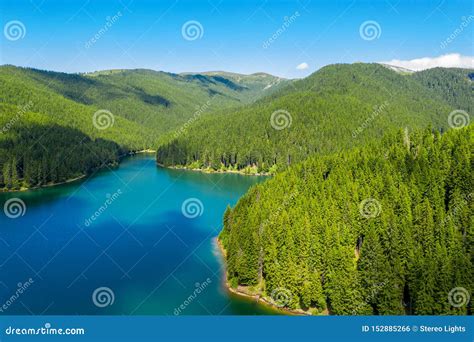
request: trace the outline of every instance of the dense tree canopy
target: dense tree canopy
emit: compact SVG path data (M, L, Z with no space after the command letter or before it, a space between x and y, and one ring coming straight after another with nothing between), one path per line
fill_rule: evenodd
M29 188L42 186L54 183L59 183L77 177L89 174L95 170L106 165L114 165L118 163L121 155L126 152L116 143L99 138L93 139L76 129L60 126L45 116L29 112L22 113L21 123L4 120L11 116L3 116L5 112L15 111L15 107L0 104L0 127L4 127L0 135L0 190L19 190L23 188Z
M405 130L369 146L327 156L315 156L306 161L293 166L264 183L254 187L241 199L233 210L227 209L220 239L227 251L228 275L231 285L247 285L271 300L281 292L285 294L284 306L294 309L300 308L315 313L320 313L326 310L334 314L467 314L472 309L468 304L456 308L449 299L452 288L464 288L470 294L474 288L474 222L472 194L474 180L472 172L474 145L474 126L462 129L450 131L442 135L430 129L409 133Z
M144 70L114 70L85 74L68 74L4 66L0 68L0 190L9 191L57 183L88 174L105 165L116 165L127 152L159 146L156 160L163 164L201 168L261 171L277 174L274 178L251 189L234 208L226 211L220 240L227 251L228 277L232 286L243 285L275 302L275 297L283 297L282 306L316 313L353 314L472 314L472 306L454 307L448 298L452 288L462 288L471 293L474 288L474 231L472 191L473 126L449 130L449 115L455 110L462 110L467 125L473 112L472 70L436 68L412 74L401 74L380 65L359 63L351 65L330 65L299 81L286 81L266 74L242 75L219 72L180 75ZM93 120L94 113L103 109L113 112L113 123L105 129L98 129Z
M131 151L154 148L167 133L171 134L191 119L215 108L229 108L249 102L274 91L288 82L267 74L245 75L231 74L218 72L204 75L186 74L180 75L148 70L115 70L84 74L70 74L7 66L0 66L0 174L0 190L14 190L60 182L86 174L101 166L117 163L121 155ZM96 113L102 113L103 118L94 119Z
M474 101L473 90L474 70L470 69L444 68L434 68L414 73L413 77L426 87L433 91L438 96L444 99L456 109L460 109L472 114L474 111Z
M77 112L93 112L99 109L106 109L113 113L118 122L126 124L128 128L113 136L108 132L115 141L119 139L136 140L140 145L144 142L150 147L156 147L159 137L178 128L195 115L197 111L211 112L217 108L224 109L244 104L275 91L288 82L270 75L244 75L220 73L214 73L210 75L176 74L141 69L133 70L113 70L84 74L71 74L8 66L1 66L0 71L0 101L12 104L22 105L32 99L35 111L54 116L61 120L61 124L83 124L81 115ZM89 113L85 122L89 123L91 114Z
M331 65L321 69L305 79L295 82L250 106L230 112L201 118L183 135L159 147L156 160L165 165L181 165L198 168L227 169L243 169L254 165L261 171L274 172L276 167L281 170L295 162L302 161L314 153L323 154L362 144L381 137L385 132L402 127L425 127L430 123L439 130L448 126L448 114L458 107L454 107L435 91L421 83L411 75L403 75L378 64L358 64L348 65Z

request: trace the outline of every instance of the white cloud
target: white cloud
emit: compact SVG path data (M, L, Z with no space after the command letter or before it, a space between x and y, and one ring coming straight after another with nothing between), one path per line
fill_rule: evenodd
M437 57L427 57L409 60L401 60L395 59L390 61L382 62L380 63L401 67L415 71L423 70L432 68L437 67L449 67L470 68L474 68L474 56L463 56L457 53L448 54Z
M304 70L309 68L309 65L305 62L302 63L296 66L296 69L299 70Z

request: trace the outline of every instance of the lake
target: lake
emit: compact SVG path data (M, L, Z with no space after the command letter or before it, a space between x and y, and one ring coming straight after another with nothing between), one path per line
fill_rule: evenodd
M181 170L173 170L157 167L153 155L142 154L126 158L117 169L101 171L83 180L67 184L18 193L0 194L0 203L10 208L0 212L0 314L12 314L146 315L215 315L270 314L275 312L249 299L237 298L226 291L223 285L224 264L214 241L222 226L221 220L227 204L233 205L252 186L266 178L227 174L210 174Z

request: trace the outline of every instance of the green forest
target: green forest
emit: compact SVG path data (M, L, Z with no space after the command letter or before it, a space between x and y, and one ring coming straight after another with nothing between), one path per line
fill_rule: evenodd
M4 65L0 70L0 190L12 191L58 183L81 176L90 174L101 167L117 165L121 157L130 152L156 148L160 141L165 140L191 119L212 111L216 108L234 108L276 91L289 81L266 74L244 75L227 73L195 74L174 74L149 70L113 70L84 74L70 74ZM95 113L102 113L103 118L94 120Z
M240 200L234 209L227 208L224 218L224 227L219 237L227 253L227 273L231 286L245 286L248 292L262 295L271 301L280 300L280 306L292 309L300 309L315 314L327 313L339 315L364 314L396 315L411 314L472 314L472 307L453 307L448 300L449 291L456 287L464 287L470 294L474 288L474 223L472 195L474 180L472 172L474 139L473 125L459 130L451 130L442 135L435 129L417 130L413 132L402 130L368 146L326 156L316 156L294 166L270 180L254 187Z
M462 109L472 114L474 111L474 100L472 94L472 83L474 79L474 71L468 69L446 68L434 68L418 72L413 74L413 77L426 87L436 93L436 95L446 100L449 104L458 109Z
M0 126L4 127L0 139L0 189L11 190L18 190L37 187L64 182L71 179L92 173L102 167L117 165L125 151L116 143L99 138L93 140L88 136L76 129L65 127L53 122L44 116L29 112L21 113L21 125L13 121L7 121L4 113L11 113L18 112L18 108L0 104Z
M413 73L399 73L381 65L356 63L349 65L330 65L303 79L289 84L270 95L244 107L203 117L182 135L160 145L156 158L162 165L212 170L240 170L246 173L270 173L276 175L272 179L251 189L238 203L234 209L228 208L224 216L224 227L219 239L226 253L228 285L242 293L261 297L274 305L300 313L345 315L366 314L394 315L407 314L472 314L472 306L456 307L448 299L453 288L461 287L471 293L474 286L474 228L472 199L473 179L472 170L473 130L469 123L474 105L472 70L439 68ZM275 113L282 117L272 121ZM451 118L454 112L458 121Z
M431 71L404 75L377 64L357 64L331 65L323 68L306 78L292 83L271 95L243 108L204 117L189 129L186 134L158 147L157 161L164 165L178 165L196 168L244 170L252 167L255 171L273 173L316 153L325 154L364 144L379 139L387 132L401 127L422 128L430 124L437 129L444 130L448 125L448 114L455 109L463 109L472 114L474 99L468 70L435 69Z
M0 191L15 191L55 184L91 174L104 167L115 167L126 154L147 149L156 149L156 163L166 166L198 169L272 174L272 178L250 189L235 206L226 210L219 240L226 252L228 285L238 290L261 296L274 305L302 313L346 315L472 314L472 304L457 308L448 299L453 288L462 287L471 293L474 289L474 219L472 203L474 132L470 119L474 112L473 69L436 68L412 73L401 73L379 64L356 63L329 65L301 80L287 80L262 73L243 75L224 72L174 74L149 70L109 70L83 74L70 74L0 65ZM95 120L98 113L105 114L104 122Z

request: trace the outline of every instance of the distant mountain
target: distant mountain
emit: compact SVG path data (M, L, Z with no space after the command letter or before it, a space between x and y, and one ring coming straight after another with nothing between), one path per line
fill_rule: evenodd
M132 70L108 70L85 74L70 74L4 65L0 67L0 100L1 124L5 125L0 142L0 188L13 189L56 183L87 173L105 164L114 164L124 152L154 148L165 135L179 128L193 118L218 110L229 110L248 103L267 94L264 78L271 82L278 82L276 77L249 76L244 80L224 75L181 75L142 69ZM47 174L48 169L61 171Z
M186 165L190 167L245 169L251 167L255 170L275 172L275 166L280 169L302 160L315 153L323 154L341 150L379 138L387 131L402 127L417 128L430 124L439 129L447 127L447 118L453 108L447 101L435 95L433 91L409 75L403 75L378 64L357 63L349 65L341 64L324 67L306 78L286 84L272 94L246 107L202 118L194 123L185 134L160 147L157 154L158 162L167 165Z
M415 71L402 67L392 65L388 64L380 63L379 64L388 68L399 73L404 74L411 74L415 72Z
M427 88L433 91L439 98L443 99L456 109L465 111L474 116L474 69L448 68L434 68L418 72L412 76Z
M0 103L10 105L5 107L4 118L15 117L16 113L12 106L21 108L28 104L28 112L36 113L48 119L51 123L76 129L93 138L101 138L113 141L127 149L141 149L151 145L153 141L151 137L152 131L148 128L144 128L125 117L113 113L114 124L106 129L97 129L94 125L93 116L98 110L111 110L101 105L100 99L105 97L114 98L120 98L125 95L116 92L106 85L97 83L92 80L76 74L55 73L31 69L27 69L10 66L1 66L0 71ZM23 121L17 120L17 125L21 125Z
M222 76L210 76L197 74L189 75L181 75L143 69L129 70L113 70L84 74L70 74L31 69L18 68L9 66L2 66L0 72L4 76L12 75L14 79L28 80L39 86L46 87L68 99L82 104L94 106L111 111L113 114L153 129L151 136L156 137L168 131L175 129L192 117L202 106L206 106L206 112L210 112L216 109L235 107L252 101L266 94L262 87L257 86L257 82L251 79L259 77L251 77L245 82L235 83L233 78Z
M191 73L183 73L179 75L199 77L203 75L209 77L211 82L221 82L228 85L232 88L239 89L243 91L241 94L241 101L249 103L268 95L285 86L292 81L287 79L278 77L265 73L256 73L248 75L219 71L211 71L197 74Z

